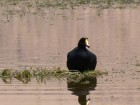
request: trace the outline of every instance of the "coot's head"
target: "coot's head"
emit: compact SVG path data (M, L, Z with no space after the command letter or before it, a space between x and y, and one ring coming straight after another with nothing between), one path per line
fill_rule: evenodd
M90 47L88 42L88 38L83 37L79 40L78 44L78 48L84 48L88 47L89 48Z

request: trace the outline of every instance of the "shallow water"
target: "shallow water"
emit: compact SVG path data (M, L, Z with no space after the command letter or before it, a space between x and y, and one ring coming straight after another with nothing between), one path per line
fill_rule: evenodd
M66 58L67 52L74 48L77 44L77 41L83 36L88 37L90 46L91 46L90 50L96 54L98 58L98 62L97 69L100 69L102 71L108 71L108 74L109 75L97 78L97 81L91 81L93 82L86 87L81 89L79 86L75 89L72 84L68 84L66 80L61 81L57 80L47 80L46 84L37 84L35 80L34 80L28 84L23 84L15 80L10 84L5 84L1 79L0 84L0 96L1 104L6 105L26 105L45 105L49 103L49 105L73 105L79 105L80 102L84 104L85 100L85 96L91 99L90 105L140 105L140 49L139 45L140 35L139 36L140 30L139 28L140 24L140 16L139 7L137 8L115 9L105 9L101 11L90 8L79 8L72 10L62 10L48 9L45 14L27 14L24 16L10 16L7 21L7 18L2 15L0 23L0 68L15 68L19 69L21 68L33 66L42 67L60 67L66 69ZM80 100L78 103L78 96Z

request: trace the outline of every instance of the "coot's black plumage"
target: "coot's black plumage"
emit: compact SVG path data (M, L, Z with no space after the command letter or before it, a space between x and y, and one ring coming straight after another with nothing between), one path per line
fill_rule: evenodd
M78 43L78 46L71 51L67 54L67 66L69 70L77 70L81 72L88 70L95 70L97 62L97 60L96 55L89 51L86 47L89 47L88 40L88 38L81 38Z

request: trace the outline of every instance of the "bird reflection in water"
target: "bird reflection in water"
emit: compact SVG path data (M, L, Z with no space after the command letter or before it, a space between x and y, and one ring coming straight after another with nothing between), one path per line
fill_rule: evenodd
M89 78L87 77L82 79L78 82L72 81L67 81L68 90L73 92L72 93L72 94L78 96L78 101L80 105L89 105L90 99L89 97L87 100L87 95L91 94L90 93L90 91L96 90L95 89L97 82L97 78L95 77L90 78L92 77Z

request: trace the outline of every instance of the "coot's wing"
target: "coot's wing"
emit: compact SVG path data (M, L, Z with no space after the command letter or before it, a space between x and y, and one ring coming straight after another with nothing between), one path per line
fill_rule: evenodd
M96 55L88 50L87 50L89 59L88 63L90 65L88 65L90 70L95 70L97 63L97 59Z
M76 62L77 49L78 48L75 48L67 54L67 66L69 70L76 70L75 65L76 65L75 60Z

